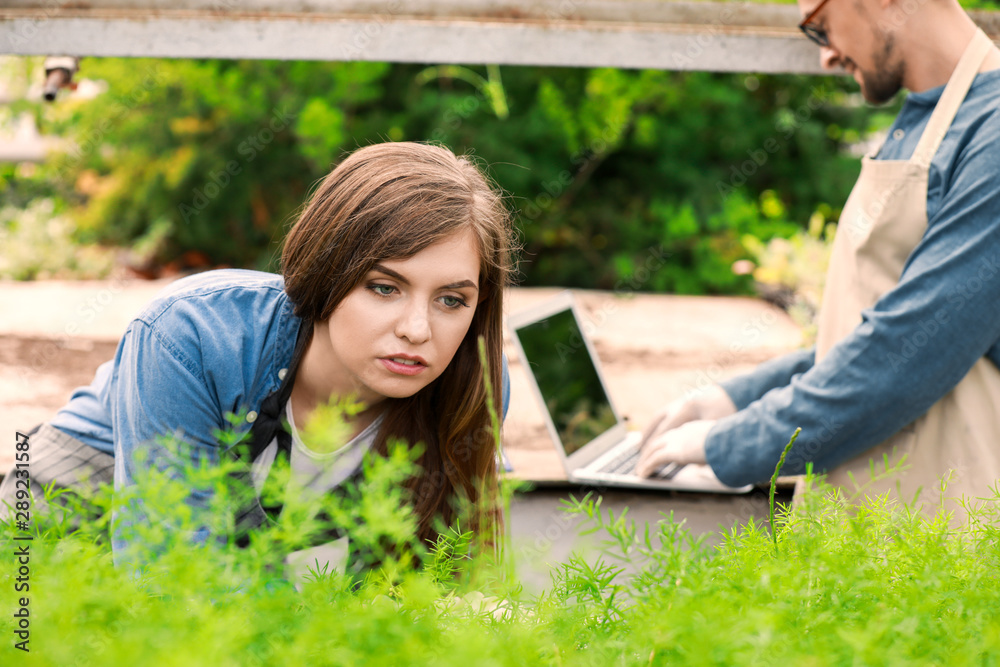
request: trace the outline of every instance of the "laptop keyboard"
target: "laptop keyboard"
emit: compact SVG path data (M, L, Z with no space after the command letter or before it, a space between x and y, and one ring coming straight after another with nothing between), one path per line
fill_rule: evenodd
M626 448L620 453L601 467L597 472L624 475L634 475L636 465L640 457L641 449L637 446L633 448ZM670 480L685 466L668 463L658 470L654 472L653 477L655 479Z
M617 474L632 474L639 459L640 455L640 450L637 446L636 448L627 448L601 468L598 472Z

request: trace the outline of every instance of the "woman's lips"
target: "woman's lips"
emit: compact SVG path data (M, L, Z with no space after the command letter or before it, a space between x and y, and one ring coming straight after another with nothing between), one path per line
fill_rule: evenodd
M424 371L427 367L422 360L406 356L396 356L380 358L380 360L389 371L396 374L408 376L414 376Z

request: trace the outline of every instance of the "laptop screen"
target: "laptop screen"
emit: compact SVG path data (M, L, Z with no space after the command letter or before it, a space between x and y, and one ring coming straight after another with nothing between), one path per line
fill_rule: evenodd
M617 424L615 415L572 310L568 309L556 313L546 318L517 328L516 331L529 366L560 439L566 455L570 455Z

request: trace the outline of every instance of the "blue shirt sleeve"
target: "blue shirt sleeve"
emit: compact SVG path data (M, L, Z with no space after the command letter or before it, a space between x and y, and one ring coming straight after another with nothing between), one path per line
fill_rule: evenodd
M112 382L111 417L114 435L116 495L134 489L146 470L151 468L188 483L187 468L204 463L210 465L219 463L218 446L213 433L225 423L222 411L201 374L197 364L149 323L138 320L132 323L119 346L116 361L117 375ZM144 501L132 499L116 506L115 517L116 526L112 541L115 564L138 564L158 548L154 535L181 537L197 544L205 542L221 526L212 525L228 518L209 511L212 490L192 488L183 504L187 509L173 504L166 513L163 507L150 509ZM182 533L170 522L189 517L192 530ZM163 436L172 436L173 443L168 443Z
M505 420L509 405L510 397L510 384L507 355L503 352L502 357L502 410L501 421Z
M996 364L1000 327L1000 190L1000 151L995 137L1000 136L1000 114L994 114L979 136L984 140L969 142L952 171L947 195L929 222L927 233L909 257L898 285L862 314L861 324L818 363L785 386L776 387L734 415L719 420L706 437L706 458L721 481L734 486L768 479L795 428L803 429L782 470L788 474L803 473L807 462L814 462L817 472L827 470L880 443L922 415L960 381L976 361L987 355Z
M742 410L775 388L788 385L794 377L808 370L813 366L815 357L815 347L792 352L761 364L751 372L719 383L726 392L738 410Z

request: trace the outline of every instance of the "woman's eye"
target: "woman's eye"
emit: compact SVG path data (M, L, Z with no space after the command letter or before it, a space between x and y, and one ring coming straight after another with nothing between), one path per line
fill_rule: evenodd
M396 288L388 285L378 284L373 284L369 286L372 291L381 296L390 296Z
M462 299L458 297L452 296L442 296L442 302L446 307L454 309L463 306L467 307L467 303Z

